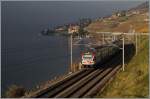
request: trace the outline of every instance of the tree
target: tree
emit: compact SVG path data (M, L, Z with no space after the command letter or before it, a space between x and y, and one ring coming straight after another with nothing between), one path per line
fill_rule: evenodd
M18 98L25 95L26 90L24 90L26 89L20 86L15 85L11 85L8 89L5 94L5 97L10 98Z
M83 27L80 27L79 32L79 36L83 37L84 36L88 35L88 32L86 30L85 31Z

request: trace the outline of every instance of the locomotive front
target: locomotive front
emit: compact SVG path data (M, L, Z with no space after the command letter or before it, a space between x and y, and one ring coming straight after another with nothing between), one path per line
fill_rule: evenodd
M82 65L87 66L91 66L95 64L95 53L93 49L91 49L87 51L82 54Z

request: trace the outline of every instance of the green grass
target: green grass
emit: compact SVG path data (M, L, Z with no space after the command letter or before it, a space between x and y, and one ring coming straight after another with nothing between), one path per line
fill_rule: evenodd
M138 54L134 56L128 64L126 64L125 71L119 71L112 81L111 81L101 93L100 92L95 96L98 98L113 98L111 97L118 98L144 98L149 96L149 73L148 69L149 63L149 51L148 53L149 47L149 42L147 37L145 37L141 39L140 43L139 50Z

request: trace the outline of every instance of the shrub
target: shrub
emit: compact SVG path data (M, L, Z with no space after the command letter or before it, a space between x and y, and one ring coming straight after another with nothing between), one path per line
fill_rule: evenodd
M8 89L5 94L5 97L10 98L17 98L25 95L26 90L24 90L26 89L20 86L15 85L11 85Z

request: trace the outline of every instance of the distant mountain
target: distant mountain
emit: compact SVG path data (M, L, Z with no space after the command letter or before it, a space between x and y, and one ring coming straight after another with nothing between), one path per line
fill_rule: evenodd
M143 10L148 11L149 7L149 2L147 1L135 7L130 9L129 11L138 10Z

